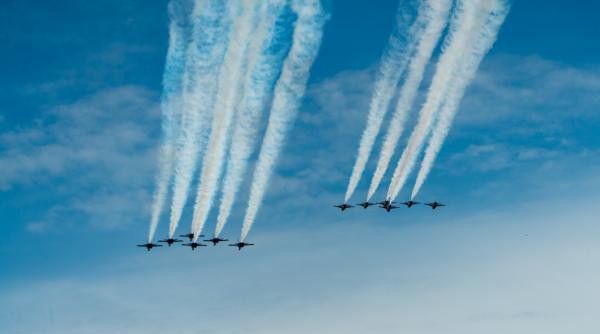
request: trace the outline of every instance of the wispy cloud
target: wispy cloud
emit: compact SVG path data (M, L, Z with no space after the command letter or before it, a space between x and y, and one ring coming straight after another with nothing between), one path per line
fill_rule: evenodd
M54 205L31 227L40 230L44 219L74 221L74 216L101 226L116 226L139 217L148 202L146 187L154 168L155 141L159 116L155 94L143 88L131 86L123 86L102 91L74 102L53 108L26 128L17 129L0 135L0 188L5 192L18 189L27 192L44 191L43 201L51 201Z
M481 69L466 96L457 119L459 124L479 126L500 121L507 122L512 121L517 124L521 121L549 125L559 119L588 118L588 119L600 117L597 111L600 106L600 97L597 93L600 88L600 68L594 67L577 67L552 61L536 56L497 55L483 62Z
M88 276L77 272L53 278L36 277L32 282L22 282L0 290L4 298L0 302L0 330L54 333L101 333L119 331L135 334L174 331L181 333L198 333L198 328L189 327L190 321L202 322L201 331L212 333L236 333L240 331L290 334L311 332L344 333L382 332L404 327L418 333L437 333L442 328L449 333L505 333L507 328L515 328L516 334L567 328L575 321L583 332L592 332L596 328L595 303L599 296L595 285L600 274L596 267L589 265L589 258L598 254L595 237L597 209L581 210L593 202L592 198L569 204L574 210L563 211L564 201L579 198L575 191L515 205L512 211L486 215L485 208L453 218L449 211L439 211L435 216L445 224L388 224L384 226L364 222L361 226L342 223L321 227L321 234L304 227L285 231L261 233L256 242L262 246L240 254L232 254L229 249L212 249L203 266L188 266L199 255L180 249L169 249L170 253L122 255L118 260L89 268ZM367 233L375 238L373 243L365 242ZM233 314L237 319L229 325L224 325ZM240 280L239 272L244 272L244 280ZM298 318L298 311L303 311L304 317ZM211 303L196 303L205 299ZM362 270L356 271L357 262Z

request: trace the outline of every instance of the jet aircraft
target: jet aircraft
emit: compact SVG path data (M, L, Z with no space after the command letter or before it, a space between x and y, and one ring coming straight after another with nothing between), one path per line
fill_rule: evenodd
M183 246L186 246L191 247L192 250L194 250L198 247L203 247L207 246L206 244L196 243L198 242L193 242L191 243L183 244Z
M214 238L203 240L206 242L212 242L213 244L213 246L215 246L220 242L229 241L228 239L224 239L216 237L212 237Z
M438 207L440 207L445 206L445 205L436 201L429 203L424 204L428 206L429 206L434 210Z
M180 235L180 237L186 237L191 241L193 240L194 236L194 234L193 233L190 233L186 234ZM204 237L204 235L200 235L200 237Z
M157 242L166 243L167 243L169 247L173 244L175 243L182 242L182 240L171 238L167 238L169 239L160 240Z
M387 200L378 204L380 204L380 206L379 207L384 209L388 212L392 211L391 210L399 208L399 207L392 204L394 202L387 201Z
M347 209L354 207L354 206L344 203L339 205L335 205L333 206L339 208L342 212L346 210Z
M239 251L240 250L245 247L248 246L252 246L255 244L243 242L238 242L236 243L232 244L228 244L230 245L228 246L237 247Z
M409 208L410 208L414 205L416 204L420 204L420 202L412 201L414 200L408 200L410 201L399 203L405 205Z
M359 206L363 207L363 209L367 209L370 206L376 205L378 203L373 203L366 201L365 202L357 204Z
M157 247L162 247L162 245L156 244L149 242L149 243L138 245L136 246L140 247L144 247L148 250L146 251L151 251L152 248Z

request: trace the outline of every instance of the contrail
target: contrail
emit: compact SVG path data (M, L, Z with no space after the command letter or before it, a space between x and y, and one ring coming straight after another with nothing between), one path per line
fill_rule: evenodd
M248 160L253 151L258 131L258 123L266 106L268 97L278 74L282 60L280 53L272 50L272 46L276 31L276 21L282 10L286 0L272 0L263 2L261 21L253 41L262 49L254 61L250 60L248 74L246 78L244 95L239 108L229 152L229 158L223 183L221 201L214 236L218 238L230 215L233 204L248 164Z
M471 47L473 38L477 33L476 29L485 18L485 14L482 10L482 2L487 0L458 0L449 28L449 32L444 41L443 51L437 64L435 73L428 91L426 99L420 111L418 121L413 131L394 171L391 184L385 199L394 200L402 188L408 175L412 169L425 139L429 133L435 117L442 103L458 67L462 61L462 57Z
M221 0L196 0L193 16L194 24L192 34L192 41L188 50L184 80L182 126L176 149L176 161L169 231L169 238L173 236L181 217L193 176L196 169L198 156L204 148L208 139L208 130L212 115L215 94L220 67L226 50L231 19L230 14L232 10L232 2L225 6Z
M427 22L424 30L418 38L418 43L415 53L411 58L407 76L400 91L395 111L391 120L378 161L377 166L370 185L367 197L367 201L369 201L377 189L388 167L397 145L399 139L404 129L404 124L408 114L413 104L424 74L427 65L447 23L452 0L432 0L424 2L429 4L418 14L423 16Z
M176 135L180 128L182 81L185 62L185 57L190 39L192 27L189 17L192 6L192 0L172 0L168 6L169 17L170 21L169 28L169 45L166 58L163 79L163 91L161 99L162 123L162 141L159 153L159 162L156 189L154 194L151 215L151 220L148 238L148 242L152 242L165 202L170 181L172 177Z
M219 87L214 108L212 128L206 151L204 155L202 168L194 209L191 231L194 235L194 242L198 239L213 203L227 148L231 124L240 96L246 66L248 47L250 36L256 25L258 17L257 12L258 5L254 5L254 1L250 0L238 1L242 5L237 8L239 12L236 16L229 45L223 63L219 79ZM259 51L255 49L248 52L252 53Z
M397 25L394 33L390 38L386 49L380 63L369 108L366 126L361 137L356 160L349 181L345 195L344 202L346 203L352 196L361 178L378 134L399 81L406 68L411 55L415 47L416 36L420 35L424 28L426 19L425 15L418 15L416 19L411 15L417 4L416 0L407 1L409 8L401 7L398 11ZM418 13L423 13L428 1L422 1L418 9Z
M411 195L411 199L415 198L430 171L440 149L449 131L463 96L467 87L473 79L482 60L493 45L497 37L498 32L508 13L509 9L509 5L503 0L491 0L486 2L487 12L487 17L482 27L477 28L478 34L474 43L473 49L464 56L461 60L461 65L456 75L452 86L449 91L430 139Z
M298 16L294 28L292 44L275 87L273 100L266 132L264 137L257 164L254 172L249 201L241 232L240 241L245 240L255 219L262 200L275 163L281 150L287 131L295 119L301 98L304 94L311 66L318 52L322 36L322 31L326 18L319 0L292 0L292 9Z

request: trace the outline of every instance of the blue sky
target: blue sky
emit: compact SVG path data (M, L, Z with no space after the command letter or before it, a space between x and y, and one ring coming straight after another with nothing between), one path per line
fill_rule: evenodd
M351 333L399 330L414 333L565 333L577 327L579 333L597 333L599 237L600 126L600 46L596 42L598 5L583 1L515 1L498 39L468 91L453 128L435 166L419 196L424 200L436 199L450 205L434 214L423 207L389 213L354 209L342 215L329 206L342 198L364 124L376 65L393 27L397 1L326 1L331 16L300 113L249 240L258 245L239 253L225 247L212 247L193 253L181 247L147 254L132 246L146 238L160 124L160 87L167 42L166 1L119 0L98 2L66 1L54 5L41 1L7 1L0 11L0 111L0 260L0 333L160 333L170 329L182 333L303 333L308 332ZM234 238L239 233L247 184L224 235ZM367 185L362 181L354 200L361 200ZM163 223L157 233L167 233Z

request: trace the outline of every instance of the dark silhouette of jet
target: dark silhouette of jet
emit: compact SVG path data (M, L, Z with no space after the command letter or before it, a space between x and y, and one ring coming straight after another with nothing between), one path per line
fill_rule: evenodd
M190 242L192 243L187 243L182 245L185 246L191 247L192 250L194 250L198 247L205 247L208 245L195 242Z
M386 212L391 212L391 210L399 208L399 207L392 204L387 201L386 202L388 203L382 202L379 207L385 209Z
M252 246L255 244L243 242L238 242L236 243L232 244L228 244L230 245L228 246L237 247L239 251L240 250L245 247L248 246Z
M187 237L191 242L194 238L194 234L193 233L190 233L186 234L180 235L180 237ZM200 237L204 237L204 235L200 235Z
M212 237L214 238L203 240L206 242L212 242L214 247L215 245L216 247L217 243L221 242L230 241L227 239L223 239L216 237Z
M359 206L363 207L363 209L367 209L370 206L376 205L378 203L371 203L367 201L365 201L365 202L357 204Z
M333 206L339 208L342 212L346 210L347 209L354 207L354 206L344 203L339 205L335 205Z
M420 204L420 202L412 201L414 200L408 200L410 201L399 203L405 205L409 208L411 208L413 205Z
M149 242L149 243L138 245L136 246L140 247L144 247L148 250L146 251L151 251L152 248L157 247L162 247L162 245L156 244Z
M174 243L182 242L182 240L171 238L167 238L169 239L160 240L157 242L166 243L167 243L169 247Z
M445 205L436 201L429 203L424 204L428 206L429 206L434 210L438 207L440 207L445 206Z

